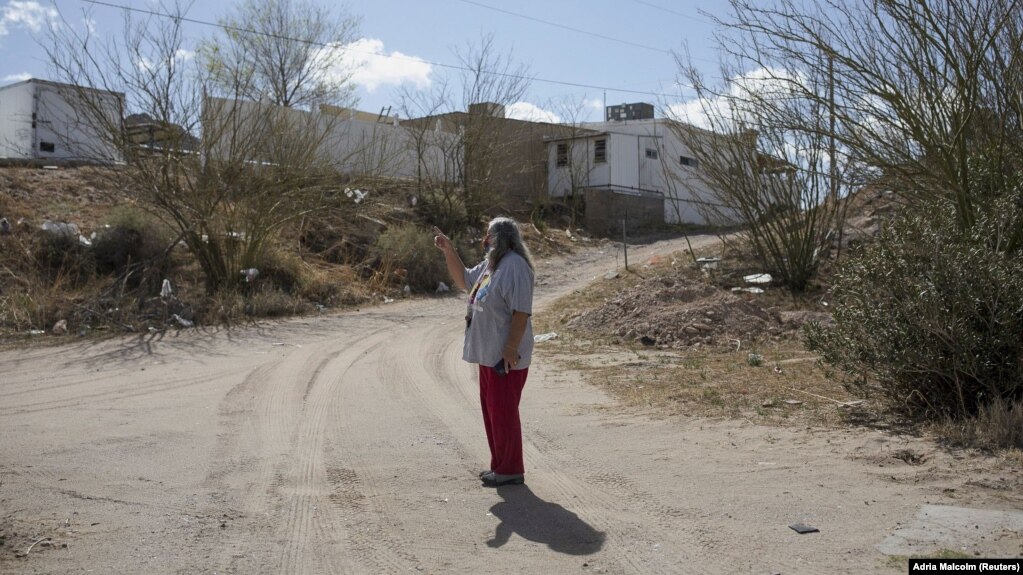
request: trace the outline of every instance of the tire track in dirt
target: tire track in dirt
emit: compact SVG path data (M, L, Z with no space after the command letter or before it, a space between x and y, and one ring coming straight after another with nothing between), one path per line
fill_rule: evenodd
M361 571L387 573L408 571L419 563L408 542L401 540L401 514L416 514L416 509L405 506L395 499L394 465L376 465L375 455L378 449L387 449L396 455L400 447L379 438L394 437L413 438L418 426L410 423L413 414L405 388L407 382L394 377L394 363L402 363L398 351L407 339L405 333L391 335L385 348L381 345L374 354L366 353L351 363L340 377L343 381L339 399L332 404L331 420L335 422L336 455L334 481L347 479L349 484L333 483L335 507L349 526L345 536ZM388 428L386 432L379 432L382 427Z
M336 559L346 555L333 548L343 543L344 535L330 503L332 495L324 454L327 450L328 414L336 401L341 380L336 373L347 369L353 360L384 341L389 326L378 327L373 332L346 340L322 342L293 350L253 371L225 396L220 411L224 432L216 451L224 456L225 465L210 474L210 482L229 492L237 487L231 483L242 482L245 495L237 505L246 520L224 546L217 563L221 567L238 571L288 573L315 572L342 573L347 568ZM279 543L272 548L254 549L246 545L253 540L253 531ZM318 551L329 545L333 549L326 553Z
M208 385L212 382L220 381L233 375L228 370L195 377L176 378L168 381L159 381L152 383L133 385L129 387L113 385L111 389L80 394L69 397L64 396L58 399L30 402L18 405L5 405L0 408L0 417L29 414L57 410L67 408L80 408L87 405L107 401L118 401L180 390L197 385ZM101 381L97 379L91 383Z

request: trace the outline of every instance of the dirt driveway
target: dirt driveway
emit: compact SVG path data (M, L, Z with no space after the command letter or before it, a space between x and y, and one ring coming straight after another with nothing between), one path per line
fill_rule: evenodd
M476 475L488 459L471 367L460 361L463 306L455 296L393 303L356 312L240 328L2 352L0 358L0 573L192 574L481 573L905 573L905 562L891 559L875 547L914 520L925 504L991 510L1021 510L1019 472L991 461L939 451L929 442L870 430L828 430L755 426L747 422L655 418L627 411L538 350L522 402L528 484L492 489L481 487ZM622 262L612 248L593 248L571 259L542 262L537 310ZM1023 554L1020 533L1006 527L948 546L967 554ZM631 250L630 263L682 247L676 240ZM821 532L798 535L789 524L811 524Z

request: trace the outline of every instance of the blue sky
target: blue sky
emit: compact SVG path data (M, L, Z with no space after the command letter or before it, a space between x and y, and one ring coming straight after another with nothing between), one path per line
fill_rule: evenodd
M527 66L535 79L527 95L508 110L513 116L564 122L565 101L583 105L582 120L602 120L605 101L609 105L644 101L658 106L681 103L691 95L675 86L677 67L671 51L680 52L686 43L697 64L713 77L717 69L713 40L714 24L699 10L724 11L727 3L683 0L519 0L510 3L497 0L376 0L349 2L344 10L360 19L359 39L348 52L360 65L355 76L360 109L373 112L399 104L396 89L403 81L424 89L453 74L449 67L459 64L452 49L478 43L482 35L491 34L498 51ZM46 22L61 13L69 25L84 26L83 11L88 11L98 32L113 33L120 28L123 10L80 0L37 1L29 0L0 0L0 86L30 77L49 78L48 65L33 36L44 34ZM199 1L187 12L190 19L214 22L230 8L230 2ZM155 10L157 3L143 0L103 0L107 3ZM187 29L195 40L215 32L210 26L192 25ZM334 7L329 0L313 0Z

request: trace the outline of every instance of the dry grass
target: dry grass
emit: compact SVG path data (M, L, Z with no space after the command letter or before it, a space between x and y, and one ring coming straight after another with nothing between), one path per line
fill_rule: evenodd
M849 410L841 405L854 399L830 379L797 341L772 342L741 349L703 346L681 352L634 346L613 345L585 340L570 333L543 345L567 368L582 372L589 381L607 391L625 405L663 415L744 418L757 423L793 423L813 425L836 425L843 422ZM760 366L750 365L750 352L759 354L764 360Z
M949 420L935 425L933 431L947 440L953 445L965 447L1005 449L1007 457L1016 458L1023 468L1023 402L1010 403L999 399L983 408L976 418L965 420Z
M862 416L865 405L845 406L855 399L818 364L816 356L803 348L797 331L789 329L783 336L765 334L742 340L717 338L714 343L693 345L678 349L644 345L615 336L577 328L573 319L639 287L647 277L665 276L680 282L708 282L719 286L749 267L748 260L732 257L732 266L717 271L711 278L692 268L689 254L681 254L655 259L653 264L638 267L613 279L604 278L555 302L549 308L558 310L557 315L536 319L535 333L558 332L560 338L541 344L569 369L581 371L590 382L602 388L624 404L653 414L737 418L768 424L840 425L852 416ZM777 288L750 300L766 308L778 310L800 309L806 303ZM661 310L649 309L650 317Z

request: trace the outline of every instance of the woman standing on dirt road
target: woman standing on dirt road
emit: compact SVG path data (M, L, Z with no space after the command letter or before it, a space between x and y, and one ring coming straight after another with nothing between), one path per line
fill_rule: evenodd
M472 269L466 268L451 241L442 231L435 227L435 244L444 254L448 270L455 286L469 292L462 360L478 364L480 397L485 428L491 455L490 468L478 475L485 485L492 487L524 483L524 473L521 428L518 407L527 376L533 347L531 322L534 270L530 252L523 242L517 223L511 218L499 217L490 222L482 244L487 257Z

